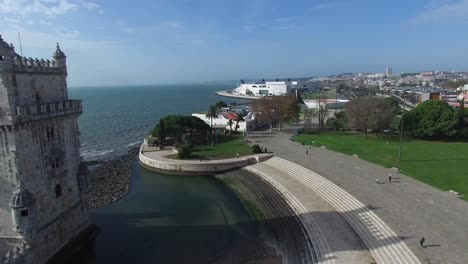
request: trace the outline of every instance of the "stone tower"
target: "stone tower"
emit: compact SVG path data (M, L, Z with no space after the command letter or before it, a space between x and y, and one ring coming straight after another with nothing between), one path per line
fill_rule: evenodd
M67 245L70 241L89 227L89 219L87 203L88 180L83 168L79 150L80 145L77 119L82 112L81 101L68 99L66 57L58 44L51 60L26 58L18 55L11 44L7 44L0 35L0 263L43 264Z

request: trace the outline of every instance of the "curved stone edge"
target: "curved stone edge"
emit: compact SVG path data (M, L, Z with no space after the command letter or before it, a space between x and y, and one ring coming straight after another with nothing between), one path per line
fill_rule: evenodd
M238 99L251 100L255 100L263 98L258 96L238 95L234 94L226 92L227 91L216 91L215 94L222 97L233 98Z
M141 166L149 170L164 174L179 175L211 175L237 169L253 164L264 161L274 156L273 154L259 154L235 158L207 161L185 160L177 160L166 158L159 155L157 159L146 156L143 151L143 144L142 144L139 151L139 162Z

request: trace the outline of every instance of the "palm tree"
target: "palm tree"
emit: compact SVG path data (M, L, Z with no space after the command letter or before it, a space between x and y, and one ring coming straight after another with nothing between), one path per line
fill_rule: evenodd
M213 143L213 124L212 119L218 117L218 110L216 106L215 105L211 105L206 115L207 118L210 118L211 135L212 139L212 145Z
M237 130L239 126L238 125L239 123L245 121L244 117L243 119L244 116L240 114L236 116L235 123L236 121L235 131L237 134Z
M232 127L233 123L232 119L229 119L228 124L230 128L230 133L232 133Z

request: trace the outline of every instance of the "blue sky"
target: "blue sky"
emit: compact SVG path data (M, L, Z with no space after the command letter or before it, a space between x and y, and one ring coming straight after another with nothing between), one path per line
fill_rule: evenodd
M14 43L19 53L17 31L21 32L24 56L50 58L57 40L68 57L69 77L69 86L120 85L170 83L252 78L298 77L360 71L383 72L387 66L393 66L394 72L444 69L449 70L468 70L468 0L345 0L292 0L284 1L262 0L137 0L127 1L105 0L0 0L0 32L5 40Z

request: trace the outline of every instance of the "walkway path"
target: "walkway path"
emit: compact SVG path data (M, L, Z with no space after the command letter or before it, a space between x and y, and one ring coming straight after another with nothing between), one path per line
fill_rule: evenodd
M338 211L349 210L340 208L340 203L348 203L354 213L346 218L359 233L359 226L363 227L362 231L381 232L381 236L377 237L381 244L373 246L368 243L376 242L363 237L371 250L386 248L388 252L384 250L381 261L389 264L390 259L385 260L391 254L390 250L396 250L400 247L406 252L405 243L421 261L428 263L447 263L462 264L467 263L468 255L466 248L468 241L468 203L456 198L445 192L441 191L401 174L392 173L396 182L376 185L375 180L377 176L385 180L389 170L374 164L349 156L319 148L311 148L289 141L291 134L283 133L254 132L249 135L249 141L262 145L279 156L308 168L316 173L308 173L312 179L296 176L298 180L305 182L309 188L326 197L331 194L321 189L326 188L330 191L343 194L337 187L329 184L317 182L317 177L322 176L353 195L355 199L344 196L329 197L329 201ZM297 168L286 168L279 165L278 169L289 170L290 174L297 175L302 170ZM418 243L421 236L425 236L428 247L424 249L420 248ZM358 216L364 225L351 223ZM375 221L370 226L366 219ZM304 152L309 148L309 156ZM372 225L376 225L374 231ZM398 241L403 240L404 244Z

